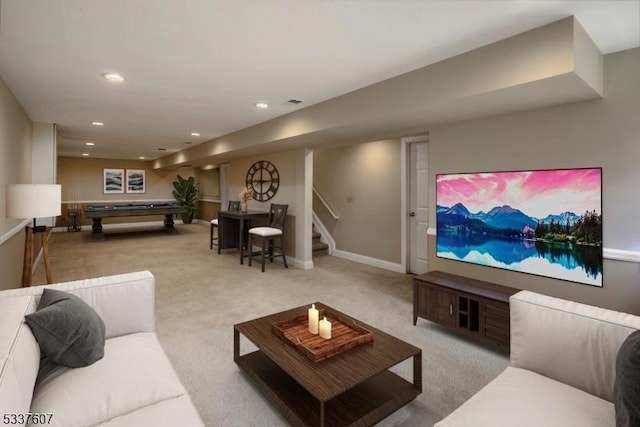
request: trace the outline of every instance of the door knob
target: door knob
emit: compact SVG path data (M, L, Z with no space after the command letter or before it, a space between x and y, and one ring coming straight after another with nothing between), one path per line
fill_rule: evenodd
M414 217L416 216L416 213L413 211L412 210L409 214L409 216Z

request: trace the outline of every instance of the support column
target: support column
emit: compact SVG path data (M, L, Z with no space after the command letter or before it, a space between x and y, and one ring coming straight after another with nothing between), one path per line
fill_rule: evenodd
M301 148L296 150L296 180L295 229L295 249L296 257L302 264L303 269L313 269L312 250L312 213L313 209L312 202L313 174L313 150L306 148Z
M57 172L57 128L55 124L37 122L33 124L32 143L32 184L56 184ZM55 218L43 218L39 220L39 224L52 228L55 224ZM62 213L66 212L63 208Z

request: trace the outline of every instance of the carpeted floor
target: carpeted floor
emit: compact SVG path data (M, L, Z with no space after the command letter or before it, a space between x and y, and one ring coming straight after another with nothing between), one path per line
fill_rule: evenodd
M313 260L316 266L313 270L285 269L281 262L267 265L266 273L261 273L258 262L252 267L241 265L236 252L219 255L208 247L209 228L205 224L178 225L172 232L153 227L117 231L105 230L105 236L96 239L89 230L76 233L54 233L50 241L50 256L54 282L58 282L149 269L156 277L156 308L158 337L206 424L210 426L278 426L287 424L248 381L233 362L233 324L316 301L320 301L421 348L423 352L423 393L415 400L382 421L381 426L428 426L446 416L503 370L508 362L507 356L420 319L417 326L412 326L412 299L411 276L395 273L330 256L321 256ZM411 380L411 360L394 368L395 373ZM34 283L44 283L44 269L41 264L36 271ZM254 348L244 339L240 350L244 353Z

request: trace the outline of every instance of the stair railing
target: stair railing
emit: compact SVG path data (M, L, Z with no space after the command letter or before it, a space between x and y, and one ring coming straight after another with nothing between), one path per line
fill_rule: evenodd
M338 220L340 218L339 217L335 212L329 205L327 202L320 194L317 190L315 186L313 186L313 191L315 195L316 195L323 205L326 210L327 210L334 220Z
M312 212L312 222L317 232L320 233L322 242L328 244L328 254L331 255L336 249L336 242L328 231L315 212Z
M336 243L331 235L318 216L315 211L311 213L313 218L312 220L316 230L321 236L321 242L328 244L328 253L331 254L336 250ZM324 208L331 216L334 220L338 220L339 217L335 211L331 207L325 199L320 194L315 186L312 186L313 192L321 203Z

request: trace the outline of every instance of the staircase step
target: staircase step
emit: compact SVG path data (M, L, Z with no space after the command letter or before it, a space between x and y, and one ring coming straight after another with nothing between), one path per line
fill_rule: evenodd
M326 243L319 242L317 243L313 243L312 246L312 251L314 252L323 251L327 251L329 247Z
M315 230L315 224L312 228L312 252L314 257L325 255L329 255L328 254L329 245L321 241L322 234Z

